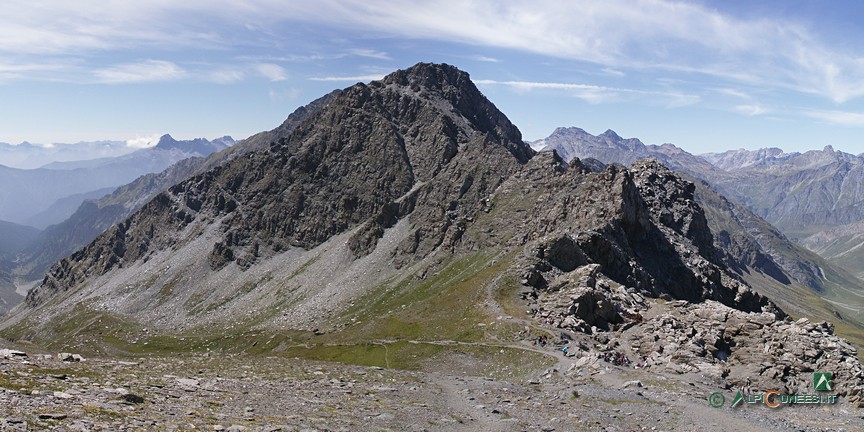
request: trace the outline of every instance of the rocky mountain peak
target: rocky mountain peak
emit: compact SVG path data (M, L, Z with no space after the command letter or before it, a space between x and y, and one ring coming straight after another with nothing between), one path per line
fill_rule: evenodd
M159 140L155 148L158 150L178 150L183 152L196 154L205 156L231 146L236 142L230 136L226 136L212 140L212 142L204 138L197 138L190 140L176 140L169 134L164 134Z
M633 138L625 139L610 129L599 135L593 135L578 127L557 128L553 134L546 138L532 143L532 147L541 151L546 150L555 150L566 162L576 157L590 157L605 163L618 162L629 164L641 159L653 156L640 140ZM628 160L620 160L615 156L621 152L628 152Z
M446 113L456 124L465 123L461 128L475 131L472 133L487 134L491 140L506 147L521 163L525 163L534 153L523 142L521 133L502 112L483 95L471 80L469 74L450 65L444 64L419 63L407 69L397 71L387 76L379 82L370 82L370 87L377 89L383 86L398 89L402 93L407 93L426 99L439 106L448 107L452 114Z
M190 225L202 227L218 223L217 239L210 250L207 264L216 271L232 263L246 269L262 259L292 248L312 249L336 234L359 228L347 242L352 253L361 257L373 249L386 228L411 213L425 221L407 247L423 256L440 246L447 237L459 235L451 217L463 211L469 214L479 208L480 199L533 154L516 127L470 82L467 74L451 66L422 64L366 85L360 83L334 95L322 108L302 120L287 136L276 137L263 149L178 184L74 256L54 266L41 287L32 290L27 303L36 306L49 294L69 289L83 276L72 273L102 274L120 265L147 259L162 248L185 241L182 233ZM89 263L70 273L67 268L75 260ZM416 203L419 196L431 197L422 205ZM460 187L453 189L453 179L459 179ZM164 136L166 146L174 139Z
M611 140L616 141L620 141L624 139L616 133L616 132L611 129L607 129L601 136L608 138Z
M160 137L160 138L157 144L157 147L167 148L176 145L177 141L169 134L165 134Z
M558 137L572 135L583 135L588 134L584 129L577 127L557 127L549 137Z
M420 63L403 70L398 70L384 77L381 82L385 84L394 84L412 87L416 89L423 88L427 90L435 90L443 92L450 88L454 88L463 91L472 92L476 89L468 73L460 70L454 66L446 64L424 63Z

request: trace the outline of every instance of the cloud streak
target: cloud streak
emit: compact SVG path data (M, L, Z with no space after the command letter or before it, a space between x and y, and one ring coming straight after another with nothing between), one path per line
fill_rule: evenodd
M157 145L162 135L156 134L148 136L136 136L136 138L126 140L126 146L133 148L148 148L153 147Z
M312 77L308 79L312 81L331 82L366 82L370 81L379 80L385 76L382 74L371 74L367 75L347 76L334 76Z
M109 84L122 84L167 81L176 81L187 77L188 73L182 68L171 62L160 60L148 60L138 63L126 63L95 71L94 75L98 82Z
M853 112L834 110L828 110L826 111L804 111L803 113L805 116L824 121L831 124L846 126L864 126L864 113Z
M744 104L740 105L736 105L733 110L741 114L748 116L756 116L768 113L771 111L767 108L758 104Z
M258 73L273 82L283 81L288 79L288 75L286 70L280 66L275 64L269 63L262 63L255 66Z
M649 101L658 102L667 107L680 107L694 104L699 102L701 98L697 95L688 94L677 92L670 92L608 87L588 84L570 83L519 81L502 81L481 79L474 82L479 85L492 85L509 87L517 91L548 90L556 90L565 91L574 96L593 104L615 102L635 98L645 98Z
M347 52L352 55L362 57L383 60L393 60L386 52L376 50L366 49L352 49Z
M294 19L329 23L388 36L440 40L511 49L560 58L591 62L616 70L625 69L656 70L714 76L721 79L818 95L839 103L864 96L864 53L838 51L806 27L790 22L765 19L744 19L726 15L697 3L660 0L555 1L543 0L536 2L447 1L434 3L398 0L385 9L367 1L317 1L314 6L299 2L281 11Z

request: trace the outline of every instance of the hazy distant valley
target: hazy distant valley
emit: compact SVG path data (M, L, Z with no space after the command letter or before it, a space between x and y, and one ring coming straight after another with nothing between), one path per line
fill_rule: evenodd
M259 430L353 430L368 427L396 430L594 430L608 423L619 430L644 430L648 418L661 419L658 428L719 430L756 424L767 430L818 430L826 420L850 431L862 425L857 409L864 404L864 372L857 354L864 341L864 254L859 227L864 223L863 157L826 149L788 154L776 149L693 155L668 143L657 147L607 131L597 137L577 128L560 128L543 141L525 142L518 128L475 87L468 74L449 65L421 63L372 82L334 91L293 112L280 126L235 143L233 139L178 141L166 135L154 148L87 161L63 161L28 170L0 167L0 300L8 312L0 323L4 343L19 352L4 352L3 399L19 413L0 419L3 428L76 426L84 430L235 426ZM743 383L790 392L812 392L814 371L833 371L839 403L816 410L787 408L783 418L762 410L720 411L704 400L718 390L730 397ZM60 351L84 355L85 363L55 356Z
M174 182L190 175L196 162L193 158L201 159L235 144L232 138L225 137L210 141L203 139L180 142L165 134L154 147L123 153L119 142L86 143L60 146L83 146L76 152L56 147L49 149L22 143L25 149L0 147L0 156L20 165L26 162L56 160L34 169L11 168L0 164L0 226L0 236L4 241L0 248L0 308L4 311L20 302L29 287L41 278L52 263L82 247L106 229L124 218L151 197ZM106 153L122 153L114 156L80 160L63 160L78 155L102 155ZM160 185L157 179L168 179ZM33 157L27 158L25 153L33 153ZM49 154L43 154L48 150L56 150Z

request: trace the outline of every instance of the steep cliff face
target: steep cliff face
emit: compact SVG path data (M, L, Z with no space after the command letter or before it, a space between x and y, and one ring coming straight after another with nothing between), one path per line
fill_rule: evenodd
M704 211L696 200L697 187L653 160L639 161L626 169L609 166L605 171L591 172L577 159L564 169L555 154L539 153L521 175L505 183L496 194L494 202L511 202L524 195L530 204L504 211L506 220L517 220L521 209L531 212L524 226L516 227L523 251L516 261L529 305L531 317L551 327L592 335L588 343L578 338L570 346L582 359L577 364L589 371L602 368L591 360L590 344L599 344L606 354L622 352L640 359L643 366L678 374L694 373L734 385L748 379L761 388L778 388L788 392L807 391L813 378L806 371L831 369L850 378L837 391L858 402L864 390L864 370L856 360L848 361L858 350L834 334L834 326L826 322L810 323L806 318L793 322L776 304L752 290L725 265L729 251L715 248L715 243Z
M628 292L651 297L665 296L695 302L711 299L740 310L760 312L764 310L784 316L770 301L754 293L727 271L715 247L703 210L694 200L695 185L682 179L655 161L640 161L627 170L611 166L601 173L589 173L578 159L560 174L542 180L545 184L544 193L536 199L532 217L522 230L530 234L522 239L533 245L526 256L527 264L522 279L523 283L536 289L557 291L573 283L575 275L585 271L584 266L597 266L589 271L594 279L600 275L613 281ZM522 185L527 191L532 185Z

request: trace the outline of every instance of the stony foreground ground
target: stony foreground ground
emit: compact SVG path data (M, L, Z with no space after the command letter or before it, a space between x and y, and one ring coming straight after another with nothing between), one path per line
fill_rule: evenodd
M579 359L566 358L548 348L547 353L559 360L557 366L511 382L482 377L395 370L309 361L291 358L212 355L187 355L125 359L88 358L81 361L62 361L57 354L11 355L0 363L0 430L114 431L131 430L372 431L628 431L829 430L864 431L863 412L842 401L832 405L783 407L776 410L757 404L729 409L733 393L700 376L670 375L646 369L617 366L599 360L598 367L566 371ZM710 408L706 398L714 391L722 391L728 400L723 408Z

